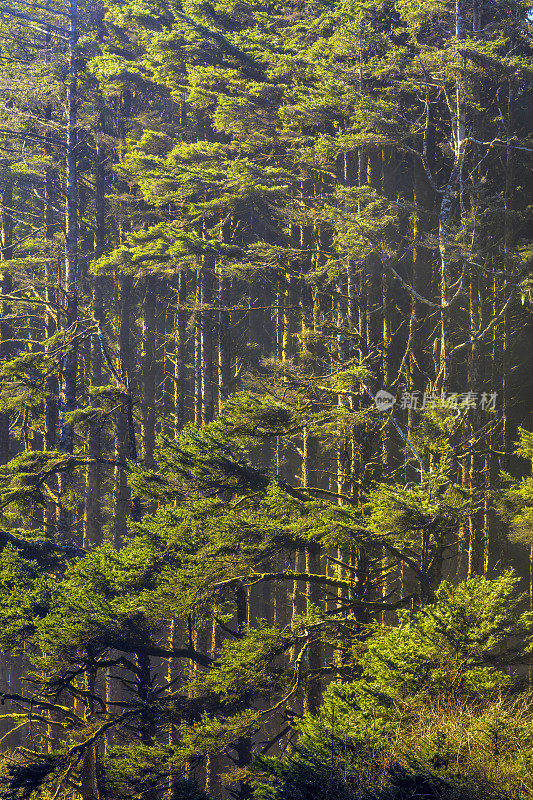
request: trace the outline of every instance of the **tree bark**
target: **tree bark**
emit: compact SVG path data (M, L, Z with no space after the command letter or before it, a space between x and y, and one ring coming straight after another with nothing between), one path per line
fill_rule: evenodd
M88 441L88 455L91 460L88 466L87 473L85 505L85 546L98 545L103 542L102 519L102 467L98 460L102 454L102 433L99 423L90 426ZM95 215L94 260L98 259L104 254L106 231L106 214L105 193L106 185L105 168L107 153L103 143L97 140L96 147L95 174ZM93 386L102 385L102 353L99 338L92 336L90 346L90 379ZM92 280L92 305L93 315L100 327L104 326L104 309L103 305L104 281L103 276L95 275Z
M230 289L229 280L219 270L218 277L218 301L219 305L218 316L218 410L220 413L224 402L229 395L231 379L231 370L230 345L231 341L230 332L230 326L231 316L228 308Z
M450 365L449 360L450 355L449 348L450 304L449 289L450 282L449 265L449 241L454 203L457 195L462 193L462 178L463 164L467 142L466 137L466 110L461 76L458 70L455 83L455 108L450 108L454 160L442 198L439 215L440 291L440 354L437 381L443 391L447 389ZM458 40L464 38L464 17L463 0L455 0L455 35ZM456 58L461 58L457 52Z
M200 334L201 385L201 419L203 424L210 422L214 417L213 368L213 322L212 318L213 290L213 276L211 262L202 271L201 303L202 303Z
M131 404L130 369L131 348L130 343L130 314L132 303L132 284L130 276L119 276L120 304L119 347L121 387L124 391L123 402L116 412L116 437L115 454L118 464L115 468L114 493L113 541L117 550L121 547L127 532L127 517L130 506L130 492L127 482L126 470L123 465L136 454L134 431L131 431L132 423L130 419L132 412Z
M75 332L78 312L78 210L77 151L77 110L78 98L77 69L78 13L77 0L69 0L69 64L67 168L66 207L65 295L67 304L65 319L65 328L67 337ZM73 424L65 418L66 414L75 410L77 387L78 351L77 344L73 340L68 347L62 362L60 407L61 421L60 439L58 449L64 453L74 453L74 433ZM69 537L72 525L72 513L65 505L64 501L72 486L72 471L68 470L60 473L59 484L60 505L58 515L58 534L63 540Z
M12 214L13 198L13 180L10 168L5 166L5 183L2 195L1 240L2 245L0 263L11 260L14 254L13 239L13 233L14 223ZM8 359L12 351L11 341L12 337L11 325L3 318L9 314L9 305L3 302L1 306L0 333L0 359ZM10 455L10 416L8 412L0 412L0 465L8 463ZM2 295L8 295L12 293L13 284L10 272L0 267L0 291Z
M202 277L201 270L197 270L196 275L194 323L194 422L198 425L202 425L202 334L201 330L203 322L201 309L202 299Z
M174 379L174 401L175 431L177 435L184 427L186 420L185 400L186 396L186 354L187 350L186 321L186 312L184 308L187 296L187 275L185 271L180 271L178 278L178 300L176 312L175 331L175 356Z
M151 469L154 465L156 414L155 406L156 400L157 367L156 354L157 350L156 339L156 318L157 292L158 282L154 277L146 280L146 287L143 306L143 346L142 369L143 400L142 409L142 440L144 463Z

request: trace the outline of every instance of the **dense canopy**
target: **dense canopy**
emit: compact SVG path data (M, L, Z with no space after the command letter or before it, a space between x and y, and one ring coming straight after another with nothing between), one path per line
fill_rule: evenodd
M405 800L418 797L464 800L533 800L533 708L530 694L533 602L532 231L533 77L531 10L523 0L212 0L0 0L0 698L0 795L7 800L249 800Z

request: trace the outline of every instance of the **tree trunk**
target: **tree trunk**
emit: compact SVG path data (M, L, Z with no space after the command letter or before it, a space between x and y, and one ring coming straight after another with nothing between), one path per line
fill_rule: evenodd
M143 346L142 369L143 398L142 413L142 439L144 462L148 468L152 468L154 464L155 434L156 418L155 408L156 402L157 366L156 355L156 327L157 283L156 278L149 278L146 282L146 288L143 306Z
M236 619L237 629L240 633L244 632L245 628L249 621L249 607L248 596L245 588L240 585L237 589L236 594ZM250 736L242 736L236 743L234 747L237 755L236 762L237 767L242 768L246 767L252 762L252 741ZM251 786L245 781L239 781L239 794L240 800L251 797Z
M88 466L87 473L85 505L85 546L101 544L103 540L102 521L102 468L98 460L102 455L102 433L99 423L90 426L88 441L88 454L91 461ZM95 205L96 209L95 220L94 255L95 260L99 259L105 250L106 218L105 191L106 187L105 174L106 150L102 143L97 140L96 149L95 174ZM93 386L102 386L102 355L100 340L94 335L90 343L90 379ZM98 275L92 278L92 305L93 315L101 328L104 324L104 310L103 306L104 278Z
M316 713L320 704L321 690L319 671L322 664L322 647L318 641L310 644L307 651L307 665L308 673L305 687L304 700L304 709L310 713ZM319 546L312 544L306 550L305 572L309 574L319 574L321 570L320 563L320 550ZM320 587L317 583L307 582L306 587L307 610L309 614L312 609L318 607L320 600Z
M155 734L155 721L150 707L153 702L152 695L151 662L150 657L141 652L137 656L137 693L142 709L140 714L139 731L141 741L143 745L148 746L152 745Z
M77 165L77 67L78 15L77 0L70 0L69 11L69 66L68 111L67 172L66 203L66 246L65 269L65 295L67 304L65 323L66 337L75 334L78 312L78 198ZM61 395L60 399L61 427L59 449L62 453L72 454L74 450L74 431L72 422L66 419L66 414L75 410L77 386L78 350L75 341L70 341L62 363L61 378ZM68 539L72 526L72 513L65 505L64 501L72 486L72 469L61 472L59 480L59 490L60 504L58 516L58 534L62 540Z
M128 486L125 465L127 461L131 456L130 427L129 417L130 413L128 397L124 396L122 406L116 410L116 422L115 457L118 463L115 468L114 487L113 541L116 548L120 550L127 531L127 516L130 505L130 492ZM126 396L130 392L129 381L131 352L130 347L130 314L132 303L132 283L130 277L121 275L119 279L119 294L120 312L119 335L120 376L122 387Z
M230 355L231 351L230 346L231 342L230 331L230 312L228 308L230 291L229 280L219 270L218 277L218 301L219 305L218 314L218 409L220 413L224 402L229 395L231 379L231 360Z
M44 184L44 215L46 246L45 259L45 290L44 297L47 304L44 317L44 333L46 340L50 340L57 331L58 321L57 313L52 309L57 300L59 281L59 270L56 255L54 251L54 203L57 193L54 189L54 179L57 173L48 162L45 169ZM57 442L59 411L58 405L59 389L59 376L52 372L46 378L46 394L44 402L44 447L47 452L55 449ZM57 520L57 511L55 503L48 502L45 513L45 525L49 532L55 531ZM51 158L53 151L50 131L47 127L45 134L46 141L44 148L47 157ZM52 106L48 104L45 111L45 119L49 122L52 118ZM47 53L51 53L51 34L47 33L46 41ZM50 480L52 491L57 492L57 476ZM50 349L48 343L45 348Z
M86 749L83 759L81 773L81 793L82 800L100 800L101 795L99 784L98 776L99 769L98 762L99 758L98 745L94 745ZM88 694L88 700L86 701L85 722L90 725L93 720L94 712L94 702L91 696L95 693L96 674L96 670L90 670L86 676L86 684L83 688Z
M187 272L181 271L178 278L178 301L176 313L175 334L175 356L174 379L174 402L175 428L176 434L183 429L186 419L185 403L186 391L186 312L184 308L186 302L187 292Z
M201 270L197 270L196 275L195 309L194 314L194 422L198 425L202 425L202 333L201 331L203 320L201 309L202 299L202 277Z
M480 380L479 357L479 342L475 339L480 325L480 300L479 275L471 273L469 283L470 344L467 363L468 389L474 392L478 391ZM473 504L480 503L479 497L483 472L483 458L477 452L479 444L476 440L477 432L481 425L480 415L477 408L471 408L468 413L470 418L468 429L471 450L469 459L468 482L468 487ZM483 527L483 515L479 508L475 507L470 512L468 520L469 539L468 562L468 578L482 571Z
M466 113L461 76L458 71L456 79L455 109L451 109L451 132L454 154L454 161L442 199L439 214L440 291L440 353L437 380L442 390L446 391L449 378L449 346L450 304L449 289L450 282L448 249L454 203L457 193L461 196L463 163L466 149ZM464 25L462 0L455 0L455 35L460 41L464 36ZM460 57L457 52L456 58Z
M213 376L213 323L212 319L213 289L213 275L210 262L202 271L201 301L202 305L200 332L201 389L201 420L204 425L212 420L214 415Z
M2 195L1 242L2 246L0 263L11 260L14 254L13 239L13 229L14 225L12 213L13 197L13 181L10 169L6 167L5 185ZM0 325L0 359L8 359L12 351L11 342L12 336L11 325L4 319L9 313L9 304L2 303ZM0 412L0 465L8 463L10 455L10 436L9 431L10 417L8 412ZM2 269L0 273L0 291L2 295L9 295L12 291L12 278L10 272Z

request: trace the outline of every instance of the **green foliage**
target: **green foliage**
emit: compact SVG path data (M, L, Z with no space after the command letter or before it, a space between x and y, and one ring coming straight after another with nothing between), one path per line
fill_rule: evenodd
M360 677L355 681L331 684L325 692L323 704L316 716L307 715L298 725L300 737L293 753L282 759L258 758L255 769L269 780L256 782L256 796L277 798L315 796L311 790L313 784L319 797L376 798L452 797L463 798L512 798L520 784L528 796L533 789L531 699L527 694L514 701L507 695L512 681L501 667L528 649L533 630L530 615L518 611L522 599L515 594L516 578L508 574L491 582L481 577L461 583L456 589L443 582L431 603L409 619L408 613L397 627L377 627L365 644L359 659Z
M532 632L530 615L519 611L524 599L513 595L518 580L509 573L492 581L479 577L462 583L456 588L445 582L441 583L435 594L435 602L425 607L411 620L407 619L397 627L376 630L360 663L368 680L372 676L380 691L397 698L417 695L430 701L439 698L445 702L448 697L455 701L462 698L483 699L503 690L508 683L508 676L493 667L498 664L505 664L508 658L526 650ZM514 636L520 640L513 644Z
M42 574L42 567L35 562L22 557L12 545L8 544L3 550L0 556L0 607L1 621L0 646L3 652L23 652L25 642L31 637L39 620L46 616L56 597L56 583L50 576Z
M162 780L161 771L161 763L165 762L167 775L172 779L176 768L172 760L173 748L161 744L143 745L137 743L126 746L115 746L109 749L105 756L106 784L109 791L113 792L113 797L124 798L140 797L143 793L156 791ZM202 800L202 795L191 780L190 787L192 796Z
M0 499L0 509L6 509L13 504L20 511L37 504L44 506L48 500L55 498L49 484L50 480L62 470L73 466L74 459L70 456L53 451L49 452L26 451L13 458L9 463L0 467L1 492Z
M453 573L454 548L470 546L469 574L476 573L475 548L484 543L490 567L503 560L489 519L495 473L523 400L520 334L530 281L528 167L532 68L529 8L522 0L451 6L438 0L307 0L301 3L112 0L80 4L81 40L75 54L55 28L65 23L64 8L35 3L36 26L18 28L3 5L0 196L2 268L0 510L0 643L6 656L23 655L28 670L8 712L23 729L34 759L6 763L2 793L14 800L84 796L87 775L114 797L208 798L182 775L214 753L236 760L246 780L246 754L252 746L296 745L287 759L259 762L272 779L256 789L268 798L485 798L531 796L531 699L509 702L516 688L506 666L529 658L531 623L509 573L491 583L478 577L454 588L441 577ZM64 290L64 130L69 54L78 72L77 172L79 268L75 294ZM505 408L487 418L464 403L381 413L371 401L379 387L398 392L414 387L486 389L489 377L505 382ZM506 477L501 503L515 538L532 543L532 480ZM76 398L66 411L63 382L67 354L76 360ZM278 598L263 621L255 604L265 586ZM72 515L71 538L88 549L74 548L56 520L66 508ZM533 458L533 435L522 430L517 456ZM331 679L321 709L296 721ZM59 741L55 754L39 755L45 744L50 727ZM71 455L58 433L73 428Z
M52 784L53 779L62 765L56 755L38 754L34 758L19 760L15 759L4 761L0 773L0 785L2 789L2 796L8 800L28 800L36 798L46 800L47 796L46 787Z
M260 622L257 627L245 629L237 640L224 642L211 671L193 677L192 687L196 686L203 691L207 690L219 697L221 702L230 704L238 698L248 702L256 695L271 696L287 683L287 677L282 671L271 668L277 657L283 654L293 645L295 640L290 630L279 630Z
M453 544L472 507L472 501L458 485L450 479L450 470L445 463L444 468L436 469L432 472L423 472L419 485L395 486L380 484L368 493L363 509L364 524L374 533L382 538L386 546L396 553L401 552L401 558L417 575L422 598L427 601L438 585L442 576L442 552Z
M498 505L501 516L510 523L512 537L517 541L531 546L533 542L533 478L531 474L524 477L519 481L513 480L509 474L503 474L503 487L499 493L498 500ZM533 468L533 434L525 429L519 428L519 441L514 453L523 458L529 459Z

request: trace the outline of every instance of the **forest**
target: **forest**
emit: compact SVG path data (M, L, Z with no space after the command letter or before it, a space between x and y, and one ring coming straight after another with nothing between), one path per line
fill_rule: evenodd
M0 0L0 798L12 800L533 800L533 20L529 2L517 0Z

